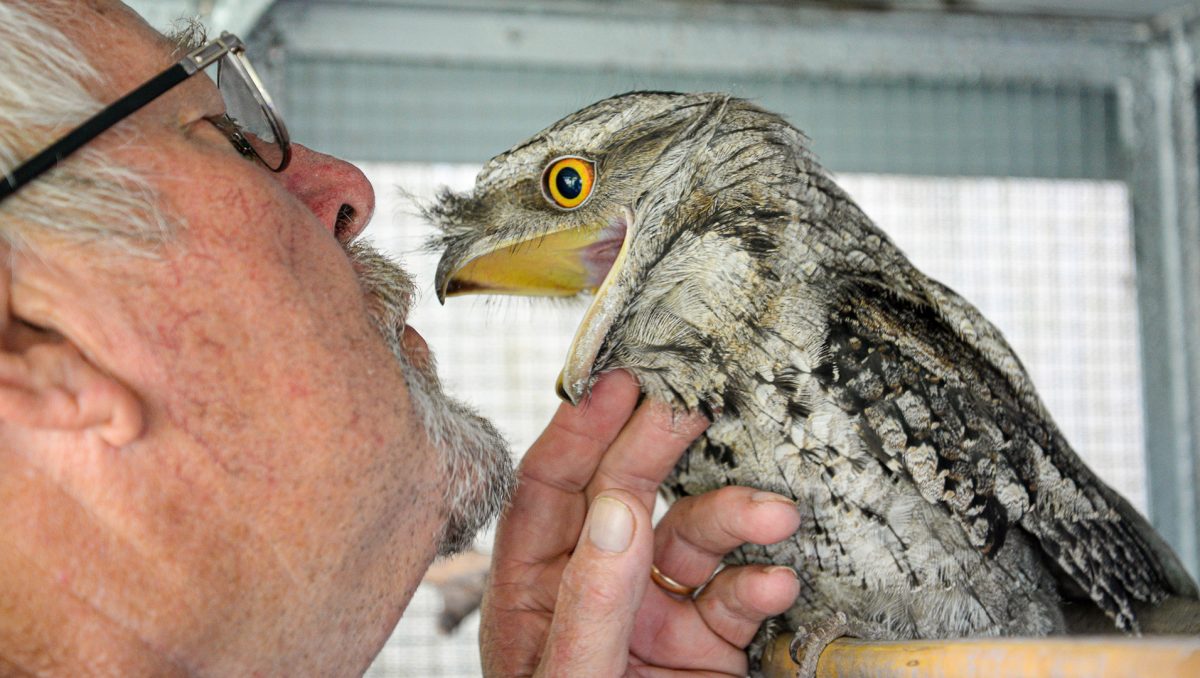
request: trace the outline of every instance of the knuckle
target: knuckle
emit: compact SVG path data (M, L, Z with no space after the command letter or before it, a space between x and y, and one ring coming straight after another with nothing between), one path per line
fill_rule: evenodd
M701 415L691 412L681 412L676 410L669 404L656 401L649 404L648 419L654 428L674 439L685 442L689 442L706 429L710 422Z
M655 493L660 483L656 479L643 477L635 474L623 472L619 470L602 467L596 475L595 492L624 490L638 494Z
M571 591L579 612L594 611L601 613L615 611L626 607L631 587L625 582L598 567L569 567L564 571L561 587L564 591Z

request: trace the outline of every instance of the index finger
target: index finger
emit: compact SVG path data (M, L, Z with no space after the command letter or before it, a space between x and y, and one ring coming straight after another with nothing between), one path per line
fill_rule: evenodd
M577 406L562 403L542 435L532 445L521 463L522 475L570 494L581 493L590 481L609 447L618 436L633 412L637 402L639 388L634 376L622 370L603 375L593 388L587 400Z
M524 456L519 471L519 484L511 503L499 525L496 537L495 562L510 561L519 565L522 577L532 576L527 564L553 561L574 548L586 513L589 499L584 492L611 443L616 439L635 407L639 391L636 380L625 371L604 375L592 390L588 399L579 406L561 405L543 433Z
M634 413L604 456L587 491L589 499L606 489L624 489L636 495L649 510L653 509L655 495L659 486L692 443L709 425L709 419L696 412L677 413L669 404L647 400Z

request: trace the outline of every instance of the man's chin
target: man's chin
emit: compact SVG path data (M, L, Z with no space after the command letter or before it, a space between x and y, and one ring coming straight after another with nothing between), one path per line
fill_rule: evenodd
M449 555L467 548L477 533L500 513L515 488L516 477L508 444L493 425L467 405L446 395L437 376L435 360L423 339L405 323L415 293L414 282L401 267L366 243L354 242L347 246L347 253L354 265L368 302L368 309L377 328L401 367L409 392L412 411L429 441L440 454L444 483L443 501L446 519L438 548L439 555Z
M501 513L511 497L516 485L516 476L507 442L489 421L475 415L476 420L472 425L477 431L477 436L470 437L475 444L469 449L441 449L447 475L446 500L448 515L438 546L438 555L443 556L453 555L470 547L476 535Z
M438 555L446 556L461 552L470 546L476 534L498 516L515 490L516 477L508 444L493 424L464 403L445 395L437 378L434 361L427 353L422 365L413 364L405 354L401 358L414 412L421 421L428 439L440 454L443 470L446 519L438 545Z

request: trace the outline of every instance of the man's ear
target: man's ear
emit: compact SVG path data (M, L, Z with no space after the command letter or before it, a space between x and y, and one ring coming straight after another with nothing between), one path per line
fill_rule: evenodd
M110 446L121 447L137 439L143 430L142 407L134 394L122 383L99 370L81 355L68 341L61 339L53 343L38 343L19 350L0 349L0 419L23 427L83 432L92 429Z
M67 337L53 330L42 329L13 315L11 257L7 247L0 247L0 420L27 428L85 433L91 430L110 446L121 447L137 439L143 430L143 413L140 401L128 387L90 362Z

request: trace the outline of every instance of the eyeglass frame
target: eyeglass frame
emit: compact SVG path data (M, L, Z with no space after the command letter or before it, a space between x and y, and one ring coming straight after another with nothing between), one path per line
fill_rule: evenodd
M250 87L251 92L271 127L281 152L279 167L272 167L245 137L241 128L227 116L209 119L243 155L257 159L263 166L275 172L281 172L287 168L291 157L290 137L285 126L264 86L245 56L245 45L237 36L224 31L221 36L194 50L170 67L113 103L7 174L0 175L0 202L33 181L104 132L197 73L201 72L228 54L238 58L227 60Z

